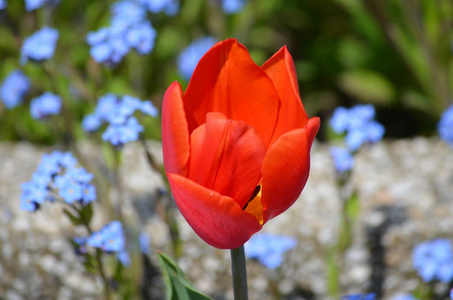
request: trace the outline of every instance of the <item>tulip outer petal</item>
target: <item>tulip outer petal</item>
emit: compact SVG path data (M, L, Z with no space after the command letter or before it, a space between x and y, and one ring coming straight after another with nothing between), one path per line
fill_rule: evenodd
M221 195L215 191L206 188L182 176L175 174L167 173L174 197L179 209L189 224L197 234L207 243L214 247L222 249L234 249L244 244L255 232L259 231L262 227L256 218L242 209L232 198Z
M183 95L181 87L179 83L174 81L167 90L164 96L162 111L162 141L164 165L167 172L183 175L187 175L187 165L190 153L189 135L187 122L183 105Z
M263 206L264 219L264 223L280 214L286 210L297 200L305 185L308 178L310 166L310 149L315 136L319 128L320 122L319 117L313 117L309 121L306 127L293 130L281 136L272 146L268 151L264 159L262 170L263 177L262 182L262 195L261 202Z

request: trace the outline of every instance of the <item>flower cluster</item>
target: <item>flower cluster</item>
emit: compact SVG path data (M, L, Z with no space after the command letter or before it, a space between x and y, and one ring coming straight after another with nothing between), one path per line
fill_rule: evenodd
M194 41L179 55L177 60L178 62L178 66L179 72L184 79L189 80L191 77L194 70L202 56L217 42L213 37L203 37Z
M50 92L46 92L41 95L31 100L30 107L30 113L34 119L42 119L50 115L56 115L60 113L62 104L61 102L61 98L57 95Z
M20 104L23 100L25 94L30 88L30 81L27 76L26 76L19 70L14 70L5 78L0 87L0 98L3 102L6 108L11 109L15 107Z
M295 238L287 236L283 236L267 234L256 234L244 245L245 249L245 255L249 258L253 259L257 259L263 265L270 269L275 269L281 265L283 261L283 254L287 251L292 249L296 246L297 242Z
M143 126L139 124L138 120L133 115L136 110L156 118L158 111L150 101L142 101L139 99L127 95L121 98L113 94L109 93L99 98L97 106L94 113L86 116L83 120L82 125L85 131L91 132L99 129L103 122L110 123L106 130L101 137L106 141L110 141L114 146L120 146L128 142L137 140L140 132L144 130Z
M438 130L439 134L442 139L453 147L453 105L452 105L445 111L444 111L438 124Z
M141 3L146 7L146 9L153 13L158 13L163 12L167 15L171 16L176 14L179 10L179 4L177 0L157 0L159 1L153 0L137 0Z
M342 297L342 300L375 300L376 298L375 294L374 293L370 293L368 294L358 294L346 295Z
M439 280L448 284L453 278L453 254L451 242L445 239L435 239L435 240L423 242L415 247L413 253L413 264L415 269L424 282L428 282L434 280Z
M359 149L362 144L369 143L375 143L382 139L385 131L384 127L379 123L373 120L375 116L375 108L371 104L367 105L357 105L349 109L342 107L338 107L334 112L329 124L335 133L342 134L346 133L346 144L351 151L355 151Z
M128 254L126 250L126 242L125 235L123 230L122 223L118 221L112 221L112 222L104 226L100 231L94 232L88 237L78 237L73 240L79 247L82 253L86 252L86 247L89 246L94 248L98 248L107 253L115 253L118 259L122 264L126 266L130 265L130 259Z
M135 49L140 54L148 54L154 48L154 44L157 33L148 20L146 20L146 14L147 10L153 10L168 7L164 4L170 2L166 1L159 6L156 2L141 0L122 0L112 4L111 9L112 15L110 27L104 27L96 31L88 33L87 38L87 43L91 46L90 53L94 60L99 63L109 66L113 66L121 62L124 56L128 54L131 49Z
M36 172L32 176L32 180L21 185L22 193L20 200L20 205L21 209L29 211L36 211L44 201L54 201L58 196L68 204L72 204L78 202L84 205L94 201L96 198L96 191L94 186L89 183L92 179L93 175L89 173L84 169L77 166L77 161L70 152L63 153L55 150L53 153L43 155L41 162L38 167Z
M27 11L31 11L39 8L45 5L55 4L59 2L61 0L25 0L25 7Z
M236 13L242 9L246 1L247 0L222 0L222 8L224 12L228 14L232 14Z
M30 59L36 61L40 61L52 58L55 50L59 34L58 30L48 27L44 27L33 34L25 40L22 46L21 51L21 56L20 60L21 64L25 64Z

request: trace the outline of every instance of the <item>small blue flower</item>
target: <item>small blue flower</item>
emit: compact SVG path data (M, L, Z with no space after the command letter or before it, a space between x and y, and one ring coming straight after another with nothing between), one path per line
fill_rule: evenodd
M243 7L246 1L247 0L222 0L222 8L225 13L229 14L233 14L239 12Z
M52 152L54 153L49 154L45 154L42 156L40 164L38 165L37 172L50 175L51 176L57 174L60 170L59 161L61 154L61 152L57 151Z
M424 242L415 247L413 253L413 264L415 269L424 282L428 282L437 279L448 284L453 278L453 256L451 243L449 240L441 239L436 239L436 240Z
M137 1L124 0L113 3L111 7L112 17L112 24L116 25L121 23L121 26L126 26L134 24L143 20L146 18L146 8Z
M443 140L449 144L453 147L453 105L452 105L444 111L438 124L437 123L437 128L440 136L442 140Z
M56 115L60 113L62 104L59 96L54 94L50 92L46 92L40 96L33 99L30 104L30 110L31 114L34 119L42 119L49 115Z
M0 90L0 96L6 108L11 109L17 106L22 103L25 94L30 88L30 82L28 78L19 70L14 70L5 78L1 85Z
M122 224L118 221L113 221L105 226L99 231L94 233L89 237L87 241L87 245L101 249L107 252L115 252L119 253L125 250L125 238L123 229Z
M146 18L147 10L143 1L122 0L114 3L111 7L112 16L110 26L102 28L95 32L91 32L87 34L87 43L91 46L90 53L94 60L107 66L114 66L121 62L124 56L128 54L131 49L136 49L139 54L147 54L153 50L157 33L150 23Z
M6 9L7 5L7 4L6 0L0 0L0 10Z
M376 298L375 294L374 293L370 293L368 294L358 294L346 295L342 297L342 300L375 300Z
M25 40L22 46L20 62L24 64L30 59L37 61L41 61L43 60L52 58L55 50L59 34L58 30L47 27L43 27L42 29L36 32Z
M343 107L338 107L334 111L329 123L331 127L336 133L341 134L345 133L346 131L349 127L349 119L350 117L349 110Z
M334 132L338 134L342 134L346 133L345 140L346 144L351 151L355 151L359 149L362 144L369 143L375 143L379 141L383 138L385 131L384 127L379 123L373 120L375 113L375 108L370 104L368 105L357 105L349 109L343 107L339 107L335 110L329 123Z
M158 112L157 108L153 105L151 101L143 101L139 107L138 108L141 112L148 115L153 117L157 117L158 116Z
M419 299L414 297L413 295L409 294L401 294L403 295L399 295L391 299L394 300L419 300Z
M152 27L150 22L141 22L143 23L136 24L129 28L126 34L126 40L130 46L136 49L138 53L143 55L149 53L154 47L154 42L156 38L157 34L156 30Z
M82 199L85 204L92 202L96 200L96 188L92 185L87 184L82 186L83 196L83 198Z
M122 264L122 265L127 267L130 266L131 263L129 254L128 253L126 250L124 250L117 253L117 258Z
M38 203L31 200L27 195L23 194L22 194L20 198L20 209L31 212L33 212L39 209L39 205Z
M39 8L43 6L43 5L52 4L58 3L60 0L25 0L25 7L27 11L31 11Z
M147 254L149 251L149 239L147 235L143 233L139 235L139 243L140 249L143 254Z
M103 140L108 141L115 146L120 146L129 142L136 141L139 137L139 133L144 130L142 125L140 125L135 117L130 117L125 124L119 125L109 125L107 129L102 136Z
M178 12L179 8L179 3L175 0L137 0L141 3L151 12L154 13L165 12L165 14L172 16L176 14Z
M87 240L87 245L92 246L90 247L100 248L102 247L105 241L104 235L102 229L101 231L95 232L90 235Z
M269 269L274 269L278 267L282 264L283 260L283 254L287 251L294 248L297 244L297 240L292 237L267 234L255 234L245 245L245 254L248 258L259 259L257 260Z
M70 177L73 181L76 181L80 183L87 183L93 179L94 177L94 175L90 173L89 173L83 168L71 168L66 171L66 175Z
M66 202L69 204L75 203L73 202L78 201L82 200L83 196L83 191L82 187L79 183L68 180L65 183L59 190L59 194L64 200Z
M177 60L178 62L178 68L181 75L184 79L189 80L198 63L201 58L217 41L212 37L203 37L197 40L196 40L189 45L179 56Z
M107 121L112 113L116 108L119 102L118 97L113 94L109 93L100 97L98 100L98 102L95 110L95 114L103 121Z
M348 149L336 147L333 147L330 149L330 153L333 158L335 168L338 173L342 173L351 170L354 164L354 159L350 152Z
M102 123L101 119L96 115L94 114L89 114L91 115L86 115L82 121L82 127L85 131L89 132L93 132L98 130L101 127Z

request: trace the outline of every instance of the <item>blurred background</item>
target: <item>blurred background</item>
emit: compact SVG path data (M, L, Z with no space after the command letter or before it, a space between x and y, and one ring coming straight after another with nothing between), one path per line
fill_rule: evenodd
M449 270L443 283L431 268L421 282L413 265L411 253L418 243L439 237L451 238L453 207L451 203L453 172L451 148L437 138L439 119L453 101L453 0L76 0L0 0L0 213L0 300L4 291L8 299L69 299L85 296L101 300L100 285L82 267L68 240L80 234L53 203L33 215L19 208L22 182L30 180L42 155L55 149L70 150L95 177L98 199L90 212L96 229L122 214L126 229L137 235L140 230L152 238L151 246L172 253L200 290L218 299L232 299L228 253L209 247L198 238L179 214L166 190L165 176L162 172L160 110L166 88L176 79L185 88L199 59L217 41L235 37L245 46L259 66L283 46L287 46L295 62L302 100L308 116L321 116L321 127L312 154L311 176L301 200L264 230L274 234L288 234L298 238L300 243L286 258L282 269L268 270L252 262L249 274L252 298L263 299L272 292L274 299L337 299L342 293L373 292L380 298L389 299L401 292L414 293L418 299L445 299L453 285L453 248L448 248L447 269L442 262L438 269ZM379 142L382 135L352 152L356 160L348 156L340 167L328 147L342 135L329 127L329 120L338 107L354 108L359 104L358 114L368 111L368 121L373 118L385 128L384 143ZM134 134L116 140L97 131L107 120L105 102L119 105L134 104L144 114L134 126ZM134 286L156 287L158 297L139 295L138 288L120 292L134 299L163 299L163 284L161 280L156 260L140 266L131 253ZM452 144L453 107L442 128L446 141ZM139 132L145 139L122 149L125 142L137 140ZM433 267L427 254L418 265ZM29 202L28 211L40 208Z
M38 143L53 144L63 137L53 135L49 124L33 120L28 111L29 100L46 90L52 90L63 97L67 113L74 119L74 138L83 138L80 123L84 115L92 111L98 97L108 92L133 95L151 101L159 108L165 89L174 79L186 84L188 78L183 72L184 64L196 64L198 52L206 51L212 42L207 41L208 47L201 45L181 61L179 57L193 42L205 38L217 41L231 37L236 38L247 47L256 62L261 64L283 45L287 45L296 65L302 98L309 115L317 115L324 119L338 106L352 106L359 103L372 103L376 108L378 121L384 124L387 137L398 138L433 134L441 113L452 100L453 64L452 48L453 36L453 3L448 0L387 0L383 1L327 0L307 1L289 0L239 0L233 1L207 0L173 1L172 8L144 12L154 31L153 45L141 53L132 49L112 65L102 64L102 58L95 59L87 39L87 34L112 25L112 4L116 1L40 1L48 4L38 9L28 10L23 0L10 0L0 12L0 79L4 79L12 71L19 67L30 80L32 87L27 92L21 105L9 110L0 105L0 140L27 140ZM43 26L58 29L59 35L53 58L45 62L20 64L21 48L25 39ZM159 119L147 127L147 137L159 138ZM327 139L325 125L317 137Z

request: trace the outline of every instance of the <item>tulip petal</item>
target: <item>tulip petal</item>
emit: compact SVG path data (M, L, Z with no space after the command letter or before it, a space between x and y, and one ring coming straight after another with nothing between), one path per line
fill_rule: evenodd
M264 71L253 62L246 48L233 39L217 43L205 54L199 62L194 72L184 96L184 104L190 133L205 122L206 114L213 111L223 113L228 119L243 120L256 129L258 134L267 146L272 138L276 123L280 102L278 95L273 83Z
M183 175L187 175L187 164L190 152L189 145L189 136L187 123L183 106L183 96L181 87L178 82L173 82L167 90L164 96L162 111L162 141L164 165L167 172Z
M264 144L253 128L244 121L227 120L225 116L218 112L207 113L206 123L194 130L191 136L191 151L190 164L188 178L205 187L216 191L222 195L231 197L238 203L240 207L244 207L249 200L255 189L261 179L261 169L266 150Z
M207 243L214 247L222 249L233 249L242 245L256 232L260 230L262 226L258 222L255 217L243 211L239 205L230 197L223 196L216 192L206 188L180 175L167 173L168 177L175 200L181 212L189 224L200 237Z
M313 117L308 122L307 126L303 128L293 130L283 135L271 146L266 155L263 164L262 172L263 176L262 185L262 195L261 202L263 206L264 223L285 211L297 200L305 185L308 178L310 165L310 149L315 136L319 128L320 122L319 118Z
M299 94L299 89L296 72L293 60L285 45L261 66L262 68L272 80L281 100L281 106L279 112L276 129L273 136L271 143L272 144L283 134L291 130L304 127L308 123L308 118L302 104Z

